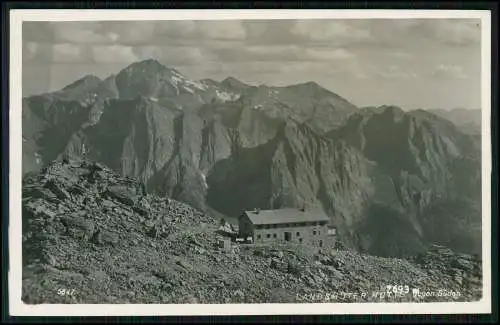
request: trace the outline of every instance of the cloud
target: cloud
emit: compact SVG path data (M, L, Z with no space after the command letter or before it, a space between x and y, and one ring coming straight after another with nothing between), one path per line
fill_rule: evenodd
M299 42L296 35L292 34L292 29L294 28L297 21L295 20L244 20L241 24L245 31L246 39L246 43L250 45L255 45L259 44L264 45L297 45Z
M165 21L155 22L155 30L156 36L162 37L163 36L167 36L173 38L182 38L187 37L192 38L197 33L198 27L196 21L182 20L177 21Z
M305 49L306 56L310 59L323 61L338 60L350 59L355 57L353 53L347 50L342 48L334 49L327 49L323 48L317 49L311 49L307 48L309 49Z
M461 66L457 65L449 64L439 64L439 65L435 67L432 73L434 76L442 78L467 79L466 78L468 77L464 70Z
M133 45L140 44L148 44L153 40L156 32L156 23L153 21L113 21L109 22L103 22L101 25L101 33L103 33L108 41L107 44Z
M134 52L132 47L128 46L116 45L109 46L92 46L93 57L94 61L100 63L110 63L121 62L130 63L138 60L138 59Z
M254 45L247 46L243 45L237 45L225 44L223 45L218 45L210 46L208 50L212 53L213 57L223 62L246 62L269 61L275 61L284 62L300 60L300 49L294 46L281 46L283 45L276 46Z
M28 42L24 44L23 59L30 60L34 59L36 56L38 51L39 45L38 43L34 42Z
M396 49L405 46L415 46L423 40L450 46L461 46L474 45L480 42L480 29L478 20L454 19L432 19L350 19L328 20L309 20L297 21L291 30L294 35L304 43L321 43L338 46L346 46L366 48Z
M34 42L31 41L23 43L22 56L23 61L36 61L42 63L50 63L53 59L53 46L50 44Z
M198 21L196 27L196 28L201 37L206 37L211 39L230 40L244 40L246 37L246 31L243 27L240 21Z
M417 74L413 71L408 71L396 65L390 65L390 66L377 72L378 76L379 76L386 79L413 79L417 78Z
M370 76L369 75L364 73L360 71L356 72L353 76L354 78L359 79L370 79Z
M423 34L427 38L435 40L447 45L456 46L464 46L478 44L481 38L481 30L479 20L449 19L428 19L426 20L422 20L421 23L416 30Z
M325 65L323 62L313 61L305 61L301 62L297 62L292 65L281 65L282 73L301 73L299 74L307 73L305 74L312 73L320 74L323 76L334 73L334 72L338 71L338 67L332 66L325 67Z
M22 37L24 42L50 43L54 42L54 35L49 22L36 22L24 21L22 24Z
M139 46L133 48L134 54L140 59L147 59L152 58L161 61L168 65L198 65L211 59L210 53L209 53L198 47L183 46L183 47L154 46Z
M245 46L240 49L241 57L245 58L248 61L298 61L303 59L303 50L297 46L291 45L266 46L264 45L255 45L253 46Z
M338 76L341 75L345 78L363 79L367 79L378 78L377 72L379 68L376 65L368 64L366 62L358 60L349 60L342 62L342 64L336 66Z
M394 81L401 80L418 79L418 74L411 68L401 66L394 64L382 65L384 64L377 64L375 60L373 62L357 59L342 61L342 64L336 65L334 66L337 71L337 75L342 75L343 78L364 79L371 79L377 82L377 80L390 80Z
M63 43L61 44L55 44L53 47L53 62L82 62L89 61L89 57L86 55L86 48L75 44L67 43Z
M245 43L249 45L288 45L342 47L348 46L374 47L397 46L414 43L420 39L424 39L449 45L460 46L479 43L480 37L480 28L477 20L451 19L367 19L291 20L266 20L190 21L186 20L150 21L54 22L23 22L23 40L28 41L64 43L142 45L164 45L181 44L185 45L189 42L221 41Z
M390 56L399 59L412 59L414 58L414 54L408 53L409 52L399 51L391 51L387 54Z
M279 63L280 62L322 61L329 62L340 60L352 59L356 56L351 52L342 48L328 48L324 47L318 48L307 48L302 46L289 44L287 45L235 45L225 44L227 45L213 46L206 49L211 53L213 60L220 60L224 62L264 62L271 61Z
M245 31L242 26L240 21L204 21L172 20L170 21L158 21L104 22L102 30L108 33L107 37L109 41L118 43L124 45L159 45L184 44L191 41L201 42L207 40L214 40L233 41L245 39Z
M292 33L304 39L311 41L318 41L349 42L354 42L362 40L367 40L371 38L371 33L369 28L363 24L359 24L358 20L306 20L302 21L299 21L293 26Z
M428 18L424 19L381 19L365 20L360 23L369 26L373 40L380 45L389 46L414 43L419 45L422 40L442 45L457 46L476 45L480 40L480 33L479 20L465 19L447 19Z
M111 39L106 35L102 33L101 28L102 27L100 22L51 22L49 25L53 33L55 42L66 43L93 44L106 44L111 42Z
M346 19L324 20L285 20L202 21L112 21L90 22L35 22L23 23L23 59L27 61L46 62L81 62L126 63L149 58L154 58L169 66L178 67L198 67L199 71L233 74L225 67L234 66L234 74L277 74L289 71L299 74L312 74L319 78L326 74L335 74L338 78L394 80L407 80L417 78L467 78L464 69L473 75L472 62L479 62L478 58L470 53L477 47L464 47L478 43L480 30L474 20L414 19ZM445 65L440 62L454 63Z
M246 72L257 73L274 73L278 74L282 73L285 69L290 67L287 65L280 64L276 62L246 62L242 63L231 63L225 64L221 67L216 68L224 70L226 75L234 75L242 72L242 71Z

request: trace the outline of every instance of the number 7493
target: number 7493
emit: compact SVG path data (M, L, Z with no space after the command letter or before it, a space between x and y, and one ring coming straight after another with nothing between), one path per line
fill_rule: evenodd
M405 294L409 293L409 286L407 285L387 285L386 287L386 291L389 293L401 294Z

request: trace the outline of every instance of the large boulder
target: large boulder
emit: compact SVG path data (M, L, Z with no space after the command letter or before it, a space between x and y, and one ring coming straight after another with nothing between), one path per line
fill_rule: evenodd
M115 199L120 202L126 205L133 206L134 206L137 201L136 189L135 188L122 185L115 185L107 187L106 196Z

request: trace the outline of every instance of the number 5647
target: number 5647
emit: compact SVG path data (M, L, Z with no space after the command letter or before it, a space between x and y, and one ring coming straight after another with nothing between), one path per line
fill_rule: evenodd
M76 291L74 290L76 289L58 289L57 292L58 295L61 296L70 296L74 295Z

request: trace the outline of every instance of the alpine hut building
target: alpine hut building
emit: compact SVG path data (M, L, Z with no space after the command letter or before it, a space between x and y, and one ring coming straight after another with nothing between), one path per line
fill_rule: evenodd
M331 227L328 226L329 219L322 209L317 208L311 209L303 209L283 208L285 209L244 211L239 218L239 236L245 238L251 237L254 243L266 243L274 241L285 241L321 247L332 246L333 237L329 235Z

